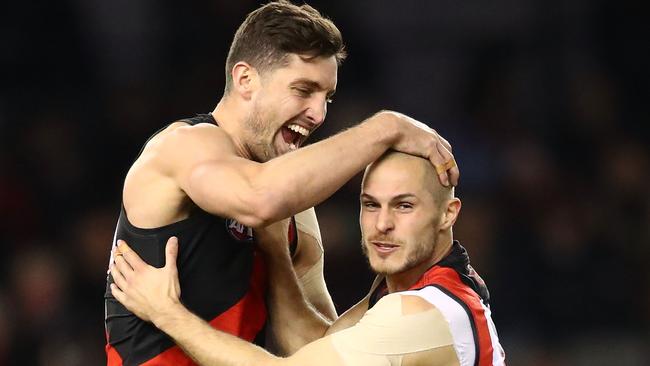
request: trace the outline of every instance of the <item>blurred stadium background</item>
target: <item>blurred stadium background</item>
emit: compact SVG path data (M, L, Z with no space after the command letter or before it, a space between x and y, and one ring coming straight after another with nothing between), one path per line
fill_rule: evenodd
M457 192L464 204L454 235L469 249L473 263L491 288L493 313L510 365L650 365L650 271L649 114L648 27L640 3L576 0L413 1L310 1L339 25L351 54L339 72L339 88L327 120L312 142L334 133L382 108L399 110L428 123L451 141L463 175ZM260 4L260 0L169 2L149 0L66 0L54 2L13 1L3 7L0 37L3 47L0 59L0 230L0 365L103 365L103 289L111 239L119 209L122 178L147 137L169 121L212 110L222 93L225 56L234 31L246 14ZM372 278L358 248L358 177L317 208L326 247L326 278L340 312L355 302L366 292Z

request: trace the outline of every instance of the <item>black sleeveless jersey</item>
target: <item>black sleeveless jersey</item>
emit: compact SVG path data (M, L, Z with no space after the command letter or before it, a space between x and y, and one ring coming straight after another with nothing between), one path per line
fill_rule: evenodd
M177 236L179 243L177 263L181 288L181 300L188 309L210 323L214 327L242 338L263 345L263 330L266 320L265 294L266 282L266 271L261 256L256 253L252 229L242 225L231 219L214 216L196 207L189 217L179 222L152 229L139 228L132 225L122 207L117 225L113 245L121 238L149 264L158 267L164 266L166 241L172 236ZM108 365L195 365L170 338L149 323L142 321L124 307L112 296L109 285L114 281L108 274L105 295L105 317ZM207 114L181 121L194 125L202 123L216 124L211 115ZM295 224L292 220L289 234L294 249L297 238Z

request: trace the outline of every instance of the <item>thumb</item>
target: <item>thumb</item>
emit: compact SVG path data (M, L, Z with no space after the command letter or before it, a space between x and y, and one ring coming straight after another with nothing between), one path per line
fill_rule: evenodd
M178 253L178 241L177 237L173 236L169 238L167 242L165 251L166 255L166 260L165 267L175 266L176 264L177 257Z

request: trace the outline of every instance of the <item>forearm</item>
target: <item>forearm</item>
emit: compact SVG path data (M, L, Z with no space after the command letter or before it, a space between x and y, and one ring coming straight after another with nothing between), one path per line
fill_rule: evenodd
M269 268L269 282L270 286L268 296L269 313L270 323L275 342L282 354L292 354L305 345L323 336L329 327L331 322L316 310L308 301L300 286L287 251L284 256L277 253L267 256L267 264Z
M384 278L382 275L377 275L367 295L360 301L344 313L330 326L325 335L329 335L353 326L364 316L369 307L370 298L374 292L376 288L380 285Z
M159 314L152 318L153 324L170 336L185 352L189 356L202 366L252 366L260 365L276 366L281 360L262 349L237 337L217 330L178 303L163 314Z
M314 206L321 202L331 195L356 174L390 148L398 132L395 123L391 123L391 116L384 114L378 114L356 126L319 142L278 157L263 164L255 179L253 184L261 188L257 191L267 192L268 207L272 208L268 218L268 222L273 222Z

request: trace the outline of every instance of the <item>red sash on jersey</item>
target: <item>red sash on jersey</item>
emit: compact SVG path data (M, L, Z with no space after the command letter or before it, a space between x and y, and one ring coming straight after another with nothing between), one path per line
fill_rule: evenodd
M469 263L469 257L465 249L458 241L454 241L450 254L426 271L408 290L418 290L430 286L434 286L459 303L468 314L473 331L476 354L475 365L480 366L492 365L494 351L484 307L489 307L489 292L484 282L478 274ZM370 308L382 297L388 293L385 280L370 297Z

